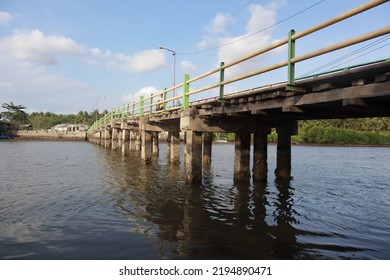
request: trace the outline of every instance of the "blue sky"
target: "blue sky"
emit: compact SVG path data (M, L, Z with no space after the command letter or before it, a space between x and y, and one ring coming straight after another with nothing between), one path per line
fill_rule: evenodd
M222 61L229 62L286 37L288 32L292 28L299 32L367 2L363 0L336 1L304 0L199 0L195 1L179 0L150 0L136 1L113 0L109 1L81 0L0 0L0 104L12 102L26 106L29 111L48 111L58 113L76 113L81 110L91 112L96 109L98 100L99 110L113 108L136 99L141 95L160 91L173 85L173 53L158 49L161 45L176 51L176 82L181 83L185 72L194 77L214 68ZM389 25L390 19L390 2L311 36L297 41L297 55ZM297 66L298 76L308 73L317 67L356 51L356 55L351 55L323 69L348 65L389 57L390 50L388 35ZM226 73L232 76L242 74L244 70L251 71L286 59L287 53L285 48L281 48ZM285 69L243 83L227 87L227 92L275 81L286 79ZM359 51L363 46L368 46L367 50ZM192 89L202 86L193 84Z

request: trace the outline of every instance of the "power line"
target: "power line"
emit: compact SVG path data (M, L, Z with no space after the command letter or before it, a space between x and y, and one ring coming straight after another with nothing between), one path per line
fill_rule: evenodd
M231 15L234 16L240 12L251 3L255 0L251 0L249 1L240 8L235 12Z
M389 45L390 43L386 44L375 49L358 56L354 56L362 52L380 44L390 39L390 35L387 35L383 37L362 47L351 52L325 64L318 67L300 76L308 76L319 72L325 70L334 69L346 63L356 59L373 52L384 47L385 46ZM352 58L348 60L344 60L350 57L352 57ZM344 61L343 62L336 65L335 64L342 61Z
M189 55L201 53L206 52L224 47L232 44L239 41L246 39L255 35L261 32L263 32L278 25L295 17L322 3L326 1L327 0L321 0L306 8L273 24L269 26L255 32L247 35L245 36L222 45L199 51L183 53L179 53L176 55ZM248 4L253 1L249 1L244 7L248 5Z

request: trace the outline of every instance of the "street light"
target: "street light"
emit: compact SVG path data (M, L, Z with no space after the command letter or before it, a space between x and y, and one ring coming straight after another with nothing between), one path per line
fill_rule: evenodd
M164 50L168 51L172 53L174 62L173 73L173 87L175 87L176 81L175 83L176 77L176 52L173 50L167 48L163 46L158 47L163 50ZM173 91L173 97L176 97L175 90L174 88ZM173 100L173 106L175 106L175 100Z

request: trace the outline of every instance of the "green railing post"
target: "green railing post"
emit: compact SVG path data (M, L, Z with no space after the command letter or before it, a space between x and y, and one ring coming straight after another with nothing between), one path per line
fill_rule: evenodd
M133 101L132 112L132 117L134 117L135 111L135 101Z
M163 111L166 112L167 110L167 106L166 101L168 92L167 94L167 88L164 89L163 100Z
M122 104L121 121L122 120L126 119L125 118L125 107L126 109L125 104Z
M155 95L151 94L150 105L151 103L150 108L150 113L148 114L152 114L153 108L152 109L153 105L152 107L153 101L153 96Z
M225 64L226 63L222 62L220 64L220 72L219 89L219 101L223 101L224 99L224 85L222 84L224 80L224 73L225 71L224 66Z
M185 74L184 76L183 91L183 107L184 109L188 109L189 107L189 96L187 94L189 91L189 84L188 82L190 78L189 74Z
M287 67L288 73L286 89L287 91L300 92L304 92L304 89L295 86L295 63L292 62L292 60L295 56L295 40L292 39L293 35L295 35L295 31L296 30L292 29L289 31L288 38L288 63Z
M295 33L295 29L294 31L293 29L289 31L288 38L288 81L288 85L294 85L295 83L295 64L290 61L295 57L295 40L292 39L292 37Z
M144 112L144 107L143 109L144 105L144 96L140 96L140 110L139 115L142 116L143 116Z

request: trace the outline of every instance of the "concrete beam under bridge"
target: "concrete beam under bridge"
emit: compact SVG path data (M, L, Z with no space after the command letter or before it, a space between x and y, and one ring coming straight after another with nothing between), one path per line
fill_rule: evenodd
M270 120L261 119L256 115L248 115L220 116L206 116L198 114L198 110L194 108L187 110L182 112L180 120L180 130L189 130L207 133L254 133L258 127L259 123L263 123L265 126L269 126Z

